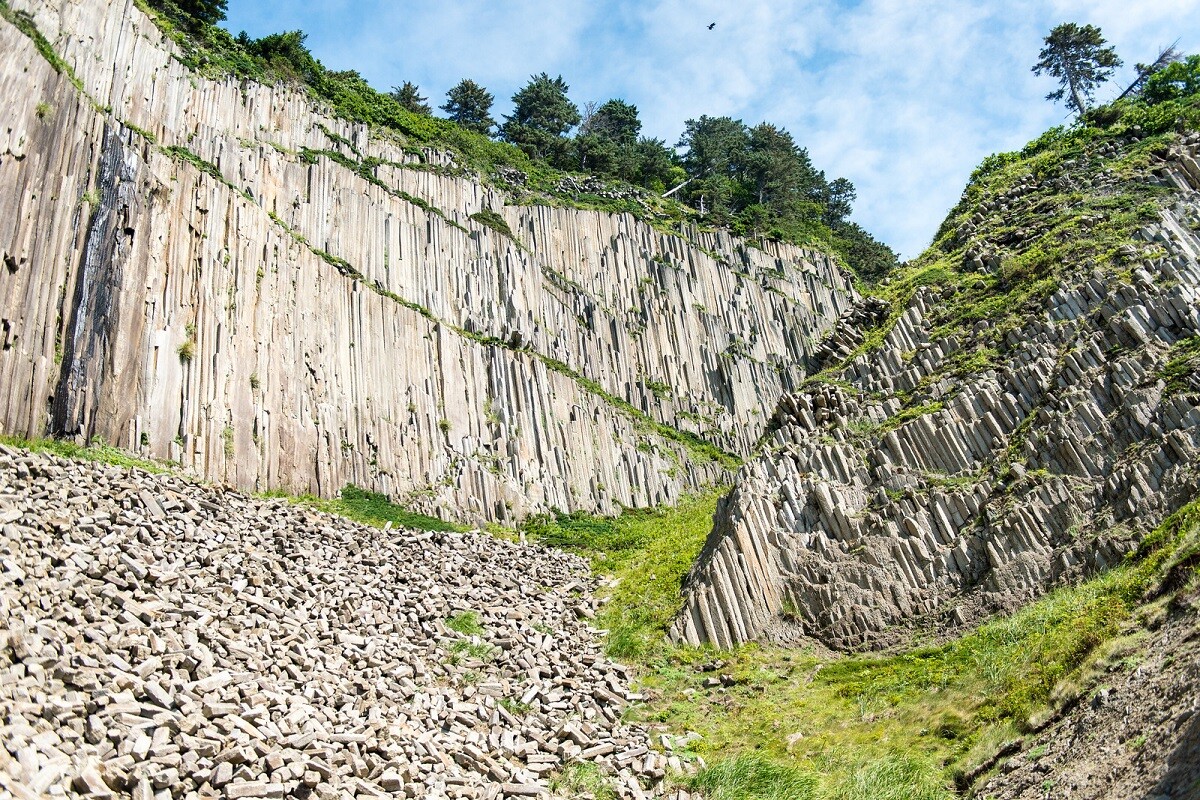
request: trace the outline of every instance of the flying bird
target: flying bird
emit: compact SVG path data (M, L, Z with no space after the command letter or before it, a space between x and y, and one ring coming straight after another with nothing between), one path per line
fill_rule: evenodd
M712 30L715 28L716 24L714 21L713 23L711 23L707 26L708 30Z

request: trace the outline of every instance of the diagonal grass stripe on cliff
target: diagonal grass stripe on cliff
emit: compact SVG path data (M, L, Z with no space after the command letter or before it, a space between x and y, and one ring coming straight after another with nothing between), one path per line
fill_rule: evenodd
M16 27L19 31L33 42L40 55L46 60L56 73L63 75L88 101L99 113L107 113L109 109L99 104L86 88L71 66L56 52L50 42L41 33L30 14L24 11L13 10L5 0L0 0L0 17Z
M498 347L515 353L526 354L538 360L551 370L570 378L586 391L598 397L630 418L639 429L659 435L684 447L695 458L703 462L716 462L730 471L742 464L741 458L694 434L659 422L607 390L596 381L580 373L561 361L527 347L519 347L497 337L477 333L452 324L438 317L427 307L402 297L384 287L377 281L368 281L365 276L348 262L314 246L301 234L272 212L268 212L272 221L288 233L291 238L334 267L347 278L366 287L372 291L420 314L431 322L445 327L461 337L486 347Z

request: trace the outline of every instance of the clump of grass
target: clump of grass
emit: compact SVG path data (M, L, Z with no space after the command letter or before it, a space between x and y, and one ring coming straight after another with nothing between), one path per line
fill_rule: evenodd
M470 219L479 223L493 230L511 240L516 240L511 228L507 222L502 216L492 209L485 208L469 216Z
M806 771L780 764L756 754L746 753L722 761L703 770L691 779L688 786L693 790L703 792L708 800L818 800L818 781L814 775Z
M450 617L445 620L446 627L451 630L466 636L479 636L483 634L484 630L479 620L478 614L473 611L465 611Z
M830 800L949 800L955 796L935 766L921 759L900 754L896 754L865 763L855 770L848 780L836 787L824 797Z
M384 495L366 490L350 484L342 489L340 499L328 502L327 510L369 524L381 527L388 522L400 527L436 531L466 531L465 527L407 509L393 503Z
M335 499L321 498L311 494L294 495L278 490L263 492L260 496L277 498L310 506L324 512L344 517L368 525L381 528L390 523L396 527L443 532L466 532L469 528L413 511L391 502L385 495L365 490L349 483L342 489L340 497Z
M1171 348L1168 362L1159 375L1166 383L1166 392L1171 395L1178 394L1194 388L1200 385L1200 381L1197 377L1200 373L1200 335L1177 341Z
M720 490L681 503L678 507L649 510L628 510L616 517L597 517L581 513L531 518L521 528L530 537L545 544L581 553L591 560L594 571L613 578L616 586L605 591L610 601L597 617L597 626L608 630L606 650L611 657L642 662L666 651L665 630L682 605L680 584L712 527L712 520Z
M451 654L455 657L455 661L464 657L469 657L484 662L490 662L495 656L496 651L492 646L481 642L472 642L465 640L458 640L451 646L450 650Z
M589 762L576 762L564 766L550 781L550 788L552 792L568 797L578 797L589 794L596 800L616 800L617 794L610 779L604 775L597 764Z

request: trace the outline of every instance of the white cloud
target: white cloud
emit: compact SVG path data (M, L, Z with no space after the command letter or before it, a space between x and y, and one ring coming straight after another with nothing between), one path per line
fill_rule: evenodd
M562 73L576 102L621 97L639 106L647 133L675 143L687 118L727 114L751 123L768 120L788 128L828 175L849 177L858 189L857 220L908 257L920 251L957 198L973 167L989 152L1018 147L1047 127L1067 120L1065 110L1042 99L1054 84L1029 72L1049 28L1063 21L1097 24L1127 62L1148 61L1178 37L1185 52L1200 50L1200 0L934 0L918 3L907 0L746 0L736 5L718 0L607 0L533 0L389 3L336 1L315 6L290 0L266 4L231 0L231 26L246 26L254 35L297 26L309 31L312 50L330 67L357 69L381 88L414 79L437 106L448 88L465 76L479 81L497 96L497 112L509 110L508 98L535 72ZM1132 76L1127 67L1112 85Z

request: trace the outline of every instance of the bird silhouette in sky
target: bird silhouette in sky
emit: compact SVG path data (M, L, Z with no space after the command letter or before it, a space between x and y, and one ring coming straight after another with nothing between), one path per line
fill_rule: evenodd
M713 30L716 24L717 23L713 22L707 26L708 30Z

